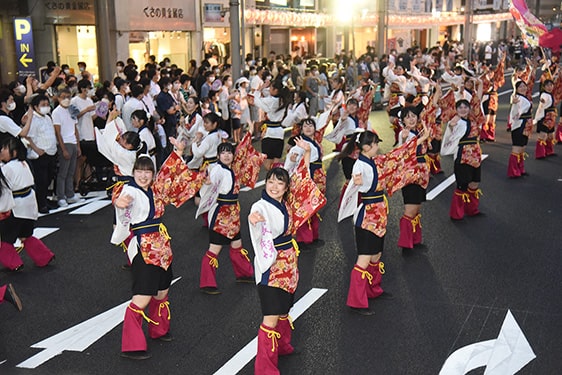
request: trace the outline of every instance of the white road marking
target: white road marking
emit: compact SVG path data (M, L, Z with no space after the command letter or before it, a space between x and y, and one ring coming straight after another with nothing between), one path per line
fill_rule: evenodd
M39 239L43 238L59 230L60 228L39 227L35 227L33 231L33 236ZM18 248L22 245L21 240L20 242L19 237L14 244L14 247Z
M244 187L239 190L241 191L250 191L257 188L265 185L265 180L261 180L257 182L253 189L249 187ZM333 152L327 155L322 158L322 161L326 161L331 159L339 155L339 152Z
M430 201L434 199L435 198L446 189L456 181L454 174L453 174L430 191L426 196L426 200ZM483 154L482 157L482 161L486 159L489 155L487 154Z
M124 318L125 309L131 301L127 301L103 313L89 319L53 336L31 346L33 348L43 348L44 350L17 365L16 367L23 368L36 368L47 361L65 351L77 351L82 352L122 322ZM182 278L178 277L172 281L172 285Z
M111 204L111 200L95 200L69 213L72 215L89 215Z
M257 336L218 370L214 375L229 375L236 374L254 358L257 352ZM307 294L297 301L289 313L293 321L299 317L314 303L324 294L327 292L327 289L312 288Z
M483 375L513 375L520 371L524 366L533 360L536 356L520 327L514 318L510 310L508 310L505 318L497 338L468 345L457 350L450 355L445 362L439 374L440 375L463 375L477 368L487 366Z
M91 202L96 201L103 199L107 197L107 193L105 191L101 192L92 192L86 195L85 197L81 198L79 202L71 204L65 207L60 207L54 210L50 210L48 214L39 214L39 217L41 217L57 213L75 208Z

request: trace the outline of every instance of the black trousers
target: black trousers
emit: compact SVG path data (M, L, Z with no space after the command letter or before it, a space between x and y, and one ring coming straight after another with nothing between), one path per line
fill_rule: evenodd
M35 191L37 203L39 209L47 207L47 197L49 185L56 175L56 164L57 162L56 155L49 155L45 153L38 158L30 160L33 172L35 183Z

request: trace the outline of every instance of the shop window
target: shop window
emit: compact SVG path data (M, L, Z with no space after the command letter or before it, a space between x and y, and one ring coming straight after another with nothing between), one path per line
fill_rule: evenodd
M87 66L87 70L93 75L95 81L99 80L98 70L96 36L95 26L87 25L81 25L77 26L71 25L56 25L55 28L56 37L57 53L59 64L68 64L73 74L78 75L79 72L77 63L81 61L85 62Z

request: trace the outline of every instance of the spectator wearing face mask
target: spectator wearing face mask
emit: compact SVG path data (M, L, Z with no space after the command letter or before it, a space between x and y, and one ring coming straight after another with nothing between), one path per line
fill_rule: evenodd
M136 128L132 124L131 119L131 115L137 110L146 110L144 103L142 101L144 94L144 87L139 84L135 84L132 88L131 98L125 103L122 109L121 113L121 117L126 127L127 131L136 131ZM116 96L117 101L118 96Z
M83 79L86 79L92 83L93 83L93 78L90 72L89 73L86 69L87 66L86 63L81 61L77 63L80 74Z
M24 137L26 136L29 130L31 119L32 117L28 115L26 118L26 125L22 128L17 124L14 121L12 117L10 117L11 112L16 109L16 104L12 93L7 89L0 89L0 143L4 139L11 135L15 137L19 136Z
M124 72L125 65L123 61L118 61L116 64L116 71L114 75L114 78L119 78L125 80L126 80L126 76Z
M171 79L167 77L164 77L160 79L159 83L161 90L156 99L157 108L162 117L165 118L164 127L167 137L175 137L176 132L177 118L176 113L181 110L180 106L171 95L172 85Z
M11 112L11 116L17 124L21 124L22 118L26 111L26 108L24 100L26 92L26 86L19 81L15 80L9 84L8 88L12 91L14 100L16 104L16 108Z
M64 207L71 203L75 203L79 200L75 195L73 181L76 168L77 158L81 156L78 131L76 126L77 120L73 118L69 110L71 99L71 92L67 89L63 89L59 94L59 106L53 111L52 118L53 123L58 145L58 167L56 183L56 191L58 206Z
M40 94L32 99L31 105L33 109L31 124L27 138L30 145L28 149L28 158L32 165L35 183L35 188L36 198L40 213L48 213L50 208L54 208L58 207L55 202L51 206L47 199L48 187L55 176L56 166L56 161L57 143L54 126L50 114L51 110L48 97L44 95Z
M76 170L75 179L75 186L77 186L82 174L82 167L85 161L84 155L90 155L90 152L96 152L94 129L94 120L97 116L95 113L96 107L92 99L91 99L94 94L94 90L90 81L86 79L83 79L78 82L78 95L71 99L71 104L78 112L76 115L78 121L77 125L80 142L80 146L83 156L79 158Z
M115 108L120 112L121 112L125 103L127 102L129 93L130 93L130 88L128 82L124 80L117 78L116 78L114 82L118 92L115 95Z
M209 91L211 90L212 86L211 86L215 79L215 74L211 71L207 71L204 73L205 81L201 87L200 95L200 99L203 99L209 97Z

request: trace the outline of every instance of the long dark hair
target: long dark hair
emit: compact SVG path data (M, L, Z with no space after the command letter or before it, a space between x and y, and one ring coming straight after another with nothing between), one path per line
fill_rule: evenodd
M342 151L338 157L340 160L346 157L348 157L352 154L356 147L360 150L362 150L362 146L372 144L373 142L378 143L382 141L379 137L377 133L370 131L364 131L359 134L359 137L357 137L357 133L352 135L353 136L345 145Z
M149 118L145 110L136 110L131 114L131 119L134 117L141 121L143 121L143 124L147 126L147 127L152 133L154 130L154 122L152 116Z
M292 93L283 83L282 79L277 79L272 82L271 86L277 90L278 94L275 96L279 98L279 106L277 110L278 111L284 110L286 114L289 105L292 103Z
M289 174L284 168L276 167L268 171L265 178L266 181L270 179L273 175L277 180L283 181L286 185L287 189L283 197L285 201L288 197L290 185L290 178Z
M0 146L0 148L7 147L10 155L11 159L16 159L20 161L25 161L27 157L27 150L24 144L19 138L10 136L3 140Z

